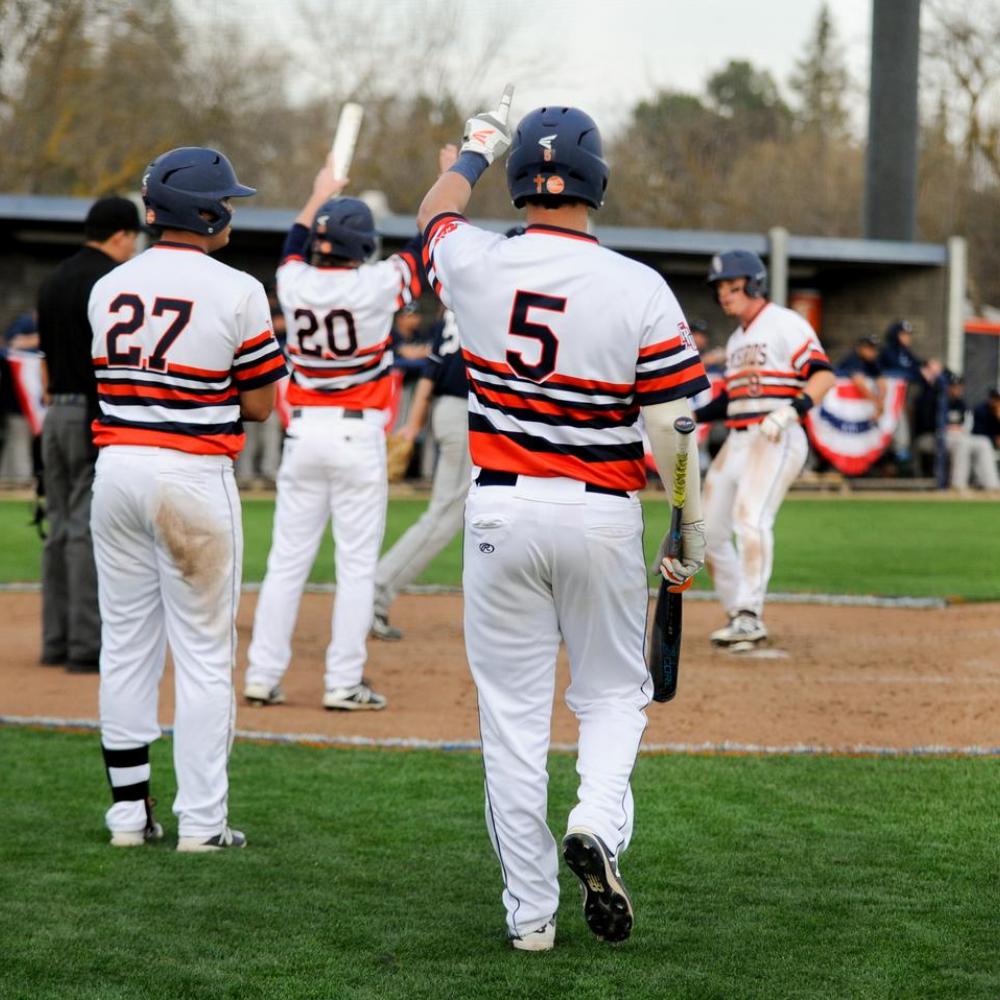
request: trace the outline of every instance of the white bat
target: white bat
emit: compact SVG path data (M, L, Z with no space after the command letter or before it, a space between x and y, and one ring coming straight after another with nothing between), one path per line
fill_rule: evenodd
M335 179L342 180L348 176L363 116L363 108L359 103L347 102L342 107L335 135L331 147L331 166Z

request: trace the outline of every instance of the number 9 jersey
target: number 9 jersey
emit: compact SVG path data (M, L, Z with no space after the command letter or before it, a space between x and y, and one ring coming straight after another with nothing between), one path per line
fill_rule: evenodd
M170 448L188 453L236 457L243 447L244 435L239 409L239 393L267 385L286 375L284 359L274 337L266 295L259 281L206 255L199 247L162 241L108 273L93 286L87 309L93 335L92 350L101 413L93 424L95 446L124 445Z
M508 239L473 226L458 214L443 214L427 226L424 260L429 282L457 317L469 382L469 438L474 465L537 477L566 477L609 489L636 490L645 486L644 452L639 420L640 408L693 395L709 385L681 309L669 287L654 270L605 248L587 234L546 225L529 225L524 234Z

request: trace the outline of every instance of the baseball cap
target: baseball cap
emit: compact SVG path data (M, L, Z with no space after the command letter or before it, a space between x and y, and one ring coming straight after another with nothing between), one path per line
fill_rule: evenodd
M887 327L886 336L890 338L903 332L912 333L913 329L912 325L909 321L903 320L896 320Z
M873 337L869 335L865 335L858 338L856 342L856 346L867 346L873 348L877 348L879 345L877 340Z
M120 230L139 231L143 228L136 205L128 199L114 196L99 199L92 204L87 214L84 225L88 235L92 234L108 236Z

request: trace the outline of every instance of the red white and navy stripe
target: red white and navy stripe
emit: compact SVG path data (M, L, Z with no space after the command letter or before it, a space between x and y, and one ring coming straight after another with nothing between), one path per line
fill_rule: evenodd
M387 336L383 341L371 347L359 350L351 356L342 358L320 357L304 354L295 346L289 344L289 359L292 369L292 379L288 391L288 403L293 406L312 405L383 409L388 405L391 393L389 378L392 368L391 337Z
M239 393L268 385L286 375L284 359L271 331L267 329L243 344L236 353L231 370L220 371L171 364L162 372L139 366L109 365L106 357L93 358L101 413L92 426L95 446L120 445L145 445L171 448L197 454L224 454L234 458L242 448L244 437L239 411Z
M641 392L638 385L575 378L557 373L539 385L512 372L506 364L492 362L463 349L470 389L469 404L470 454L475 465L535 476L565 476L608 488L635 490L645 486L644 449L638 422ZM648 396L654 403L690 395L707 383L701 363L695 358L693 364L685 364L680 372L664 374L662 369L647 368L648 381L655 383Z

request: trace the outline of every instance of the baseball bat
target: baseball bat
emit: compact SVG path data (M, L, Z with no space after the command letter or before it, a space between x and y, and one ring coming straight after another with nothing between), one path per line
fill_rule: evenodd
M336 179L343 181L348 175L363 117L363 108L359 103L347 102L342 107L330 152L331 160L331 168Z
M668 702L675 696L678 681L682 623L682 594L676 586L661 578L653 619L653 626L648 655L648 667L654 684L653 701ZM673 425L678 443L671 492L671 515L666 554L673 558L680 556L682 547L681 518L686 496L688 459L687 438L695 429L695 422L689 417L678 417Z

